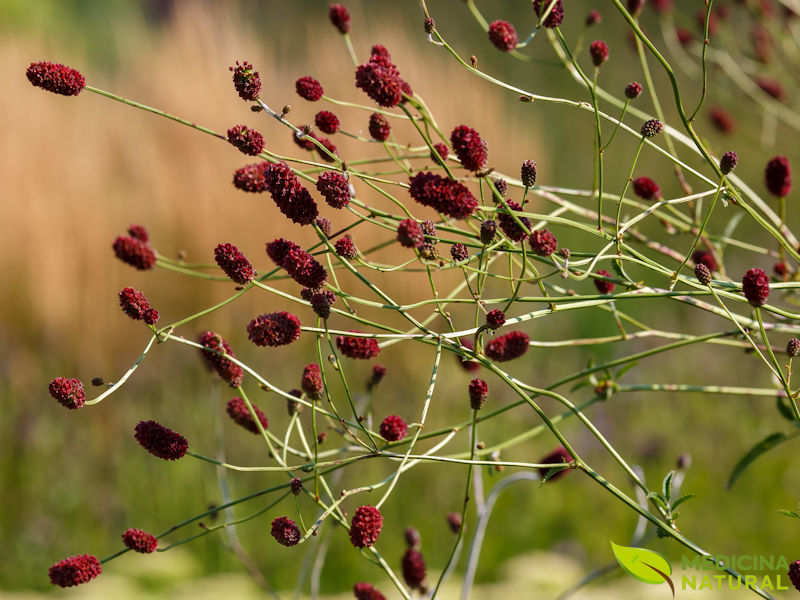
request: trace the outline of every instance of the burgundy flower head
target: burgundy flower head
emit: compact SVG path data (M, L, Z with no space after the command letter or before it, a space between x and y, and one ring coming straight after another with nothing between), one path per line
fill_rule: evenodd
M348 234L337 240L334 245L337 255L350 260L355 258L359 255L357 249L352 239Z
M329 238L331 234L331 224L330 220L324 217L317 217L314 222L314 223L321 231L325 238Z
M484 404L488 396L488 385L484 380L477 378L470 381L468 388L471 408L474 410L479 410Z
M188 448L188 442L182 435L152 420L139 422L135 428L135 438L141 446L147 450L152 455L165 460L177 460L184 456Z
M372 506L365 505L356 509L351 522L350 533L350 539L352 544L357 548L363 548L373 546L377 540L383 525L383 518L379 510Z
M320 366L316 363L310 363L304 367L304 368L301 380L301 387L308 397L317 400L322 397L323 387L323 381Z
M776 80L764 77L756 77L755 82L759 88L777 101L783 101L786 96L783 86Z
M728 151L721 157L719 167L720 165L720 170L723 174L727 174L734 170L737 165L738 161L738 157L736 153L732 151Z
M239 397L234 397L226 404L226 411L229 416L235 423L254 434L259 435L260 431L247 406L243 399ZM259 408L253 405L253 408L261 424L262 428L266 430L268 427L268 419Z
M323 146L329 153L324 152L321 148L315 147L320 158L325 161L331 163L336 161L334 157L338 156L338 148L327 138L311 133L309 135Z
M284 311L259 315L251 320L247 327L248 337L255 345L262 347L266 346L275 347L289 344L300 338L300 321L296 316Z
M342 354L350 358L357 359L370 359L375 357L379 354L380 350L377 340L378 339L341 335L336 337L336 343L337 347Z
M615 284L613 282L603 279L596 278L598 279L594 279L594 284L596 288L600 294L611 294L615 288ZM598 275L605 277L610 277L611 275L608 271L600 268L597 272L597 276Z
M333 113L326 110L318 112L315 116L315 124L322 132L330 135L334 134L339 130L340 122L337 116Z
M392 63L388 53L375 53L375 46L368 62L359 66L356 71L356 87L363 90L370 98L381 106L386 107L397 106L403 99L403 93L411 92L409 87L406 91L407 85L400 76L399 71L396 66Z
M663 125L660 120L654 119L650 119L643 124L640 131L642 136L647 138L651 138L655 136L660 133L663 129Z
M374 113L370 115L368 129L371 136L374 140L382 142L387 140L389 138L391 131L391 126L387 118L383 115L379 113Z
M790 165L786 156L776 156L767 163L765 170L765 183L768 190L774 195L778 197L787 197L791 191L792 182Z
M460 183L430 172L421 172L410 178L410 188L409 192L412 198L419 203L456 219L464 219L472 215L479 204L467 187Z
M385 376L387 371L386 367L376 364L372 369L370 378L367 383L367 386L370 390L381 382Z
M332 24L338 29L341 34L345 34L349 32L351 27L350 23L351 19L349 12L344 5L338 3L334 4L331 4L329 10L329 18Z
M336 209L340 209L346 207L349 203L351 195L349 182L341 173L334 171L325 171L319 177L316 183L316 188L324 197L328 205Z
M155 252L144 242L136 238L127 236L118 236L113 243L112 247L117 258L139 270L149 270L155 265L156 259Z
M484 167L488 158L488 146L477 131L465 125L460 125L452 131L450 140L455 153L465 168L471 171L477 171Z
M318 101L323 95L324 91L319 81L309 76L305 76L298 79L295 84L297 94L302 98L309 101Z
M500 362L509 361L520 357L526 353L529 347L530 337L524 332L516 330L495 338L488 343L485 350L486 355L493 360Z
M86 554L69 557L51 566L49 570L49 577L52 584L62 587L67 587L76 586L90 581L102 573L102 568L98 559L94 556Z
M542 464L552 464L556 465L571 462L573 459L572 455L562 446L560 446L538 461ZM570 469L561 469L550 476L547 482L552 482L561 478L568 473ZM539 475L543 478L545 478L551 469L541 468L539 470Z
M69 378L59 377L52 380L49 384L49 394L63 406L72 410L81 408L85 403L86 399L84 387L80 379L74 378Z
M397 239L403 247L414 248L421 246L424 241L424 235L418 223L411 219L404 219L398 224L397 233Z
M449 155L449 149L447 145L443 143L438 143L433 145L434 150L431 154L431 158L438 161L436 155L441 161L445 161ZM433 155L435 151L436 156Z
M221 351L229 356L236 357L230 346L219 334L212 331L207 331L201 335L198 341L203 347L202 354L209 368L216 370L219 376L232 387L237 387L241 384L243 376L243 369L228 358L221 355Z
M786 350L787 354L792 358L797 357L800 353L800 339L793 337L788 340Z
M532 231L528 238L529 243L532 249L537 255L546 257L554 253L558 247L557 238L548 230L543 228L543 229Z
M450 252L451 256L455 262L459 262L466 261L469 257L468 249L464 244L459 242L451 246Z
M777 261L773 266L773 272L776 277L782 280L786 280L790 272L790 271L786 263L782 261Z
M381 422L379 430L381 436L388 441L397 441L406 437L408 428L405 420L397 415L389 415Z
M321 289L313 290L309 288L304 288L301 292L301 296L310 303L313 310L318 316L324 319L328 318L331 312L330 308L335 302L335 295L332 291L325 289Z
M750 304L755 307L759 307L765 304L770 292L769 285L769 278L765 272L759 268L750 268L743 277L742 282L743 293Z
M233 183L236 188L246 192L257 193L263 192L268 190L265 174L266 169L270 164L264 160L263 162L251 164L242 167L234 172Z
M635 81L626 85L624 92L626 98L631 99L636 99L641 94L643 89L641 84Z
M488 32L489 39L496 48L504 52L508 52L516 48L518 41L518 35L513 25L506 21L499 20L492 22L489 27Z
M252 280L255 276L255 270L250 262L237 247L229 243L221 243L215 248L214 252L215 260L219 266L231 280L241 285L245 284Z
M260 154L264 147L264 140L262 135L257 130L251 129L244 125L240 124L229 129L227 133L227 140L235 147L243 153L247 155L254 156Z
M481 241L484 245L488 245L495 239L497 226L495 220L486 220L481 223L480 233L480 237Z
M415 548L420 546L421 542L421 538L420 533L416 529L412 527L408 527L405 531L404 535L406 543L409 548Z
M800 560L792 562L789 568L788 575L790 580L796 589L796 590L800 591Z
M714 127L720 132L724 134L729 134L735 129L735 122L731 114L723 108L719 106L714 106L709 113L709 117Z
M426 566L422 553L415 549L409 547L404 554L402 560L402 569L403 577L407 585L412 589L420 589L425 578L426 574Z
M289 547L298 544L301 538L301 534L299 529L295 523L289 518L285 517L279 517L273 520L271 526L271 534L276 541L280 544Z
M661 196L661 191L659 186L651 178L644 176L640 176L633 180L633 190L636 195L646 200L658 200Z
M158 313L152 309L146 297L139 291L129 287L125 287L118 294L121 307L124 313L135 320L140 320L145 319L151 326L155 321L150 322L154 316L157 322L158 317Z
M530 222L525 216L518 216L519 221L524 225L520 226L508 212L502 212L497 215L500 227L507 237L513 241L518 242L523 240L528 236L530 229ZM522 207L517 203L511 200L505 200L509 208L513 211L521 211Z
M303 225L308 225L314 222L318 215L318 210L315 202L306 188L302 186L299 180L286 163L271 163L265 170L267 188L276 204L284 215L294 222Z
M386 600L386 597L376 589L369 583L360 582L355 584L353 589L354 597L358 600Z
M712 280L712 275L710 271L704 264L700 263L695 265L695 275L699 282L704 285L708 285Z
M590 44L589 51L593 64L598 67L608 60L609 52L608 46L603 40L595 40Z
M30 83L35 86L57 94L68 96L77 96L86 85L85 80L81 73L76 70L61 64L43 61L41 62L34 62L30 64L26 71L26 75Z
M302 481L298 478L293 478L290 483L290 488L292 492L295 496L299 495L302 489Z
M292 133L292 139L295 144L302 149L308 151L313 151L316 147L313 141L311 133L311 128L307 125L298 126L298 130Z
M252 64L246 61L240 64L237 60L234 66L229 67L229 70L233 72L233 80L234 86L240 98L246 101L254 101L257 99L262 86L259 73L255 71Z
M696 264L702 264L711 272L718 271L719 267L712 253L706 250L696 249L692 255L692 261Z
M380 44L376 44L371 47L370 56L372 57L379 57L391 61L391 56L388 50L384 45Z
M474 360L465 359L464 357L460 356L458 358L460 366L467 372L474 372L480 369L480 363ZM474 350L474 344L470 339L466 338L460 338L459 340L460 344L466 348L471 351Z
M542 24L545 28L556 28L563 22L564 16L564 10L562 0L556 0L556 1L549 14L544 20ZM537 16L541 17L544 11L550 6L551 0L534 0L533 4L533 8Z
M602 22L602 15L596 10L591 10L587 16L585 20L585 25L588 27Z
M535 161L531 160L525 160L521 166L521 179L523 184L527 187L532 187L536 184L537 168Z
M315 258L296 244L279 237L266 245L266 251L269 257L279 266L285 269L292 279L304 287L315 289L322 287L327 278L327 271Z
M129 226L128 231L129 236L131 237L145 243L149 242L149 234L146 228L141 225L133 224Z
M158 543L156 537L140 529L128 528L122 535L123 542L126 547L138 553L153 553L157 548Z

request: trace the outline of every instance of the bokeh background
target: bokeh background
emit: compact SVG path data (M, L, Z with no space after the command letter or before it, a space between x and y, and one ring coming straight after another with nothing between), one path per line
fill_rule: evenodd
M264 269L263 243L284 233L305 244L313 234L288 225L268 200L234 190L230 174L247 161L228 145L176 124L85 92L76 98L60 98L30 87L23 73L29 61L50 60L79 68L90 83L222 131L240 121L261 128L271 149L296 154L287 130L237 99L227 67L236 59L254 62L264 82L263 95L273 107L291 104L294 123L311 122L318 107L296 98L292 84L302 74L318 77L332 97L365 102L340 35L327 23L327 2L319 0L218 2L149 0L0 0L0 145L0 263L5 283L0 291L0 397L4 413L0 423L0 536L7 546L0 567L0 596L26 598L49 589L47 567L67 555L86 552L105 557L121 547L119 535L129 526L157 532L222 500L215 468L188 458L170 465L145 454L131 436L137 421L153 418L184 433L197 451L213 456L221 448L232 463L256 464L264 457L261 442L230 425L223 409L231 391L205 372L195 351L173 343L157 347L121 392L89 410L65 411L47 395L47 382L58 375L114 380L133 363L148 338L145 330L120 312L115 294L125 285L143 289L167 323L230 296L231 284L199 281L166 271L138 272L114 259L110 242L133 222L148 226L155 248L173 258L183 250L189 262L210 262L215 244L231 240ZM768 433L789 428L774 409L774 398L620 393L588 414L625 457L643 468L649 481L658 482L684 452L693 458L683 489L699 497L684 506L678 526L691 538L719 554L772 554L798 558L797 525L776 512L797 504L800 475L793 462L797 445L787 444L763 458L731 492L724 488L730 469L744 451ZM524 158L536 159L542 183L583 189L591 185L592 114L540 103L528 104L466 73L440 49L425 42L418 3L350 0L354 46L362 58L376 41L387 45L403 75L426 100L446 131L463 122L477 128L489 143L491 165L514 176ZM554 486L514 485L499 500L482 553L476 598L530 589L552 598L591 569L612 562L608 540L629 541L636 518L588 479L573 474ZM145 557L128 555L108 565L101 580L70 592L85 597L257 596L267 593L253 583L222 533L166 553ZM441 569L453 540L444 515L461 507L463 470L432 464L408 472L384 509L383 555L399 566L405 526L419 528L430 571ZM587 99L556 62L542 36L527 52L538 60L522 63L496 52L460 1L429 0L441 31L464 56L474 55L486 71L537 93ZM724 105L738 120L734 135L725 137L710 126L707 110L701 111L697 127L715 151L737 150L741 175L760 192L762 165L775 153L799 159L793 131L774 125L720 73L712 69L709 106ZM208 328L222 332L240 356L285 389L298 386L302 365L316 359L310 336L280 353L249 345L243 325L255 314L280 309L275 299L257 292L179 331L189 338ZM624 381L773 386L754 356L733 348L692 347L641 362ZM381 356L390 372L373 400L376 415L395 413L411 419L421 408L433 353L397 344ZM289 503L237 529L238 541L272 590L292 590L307 560L306 547L278 548L266 530L271 518L297 510ZM542 387L566 373L660 343L646 340L605 347L531 352L511 370ZM612 50L600 83L612 92L642 76L621 20L608 6L603 23L584 35L606 39ZM380 580L380 572L359 558L341 531L331 537L320 585L324 594L344 593L358 580ZM623 307L663 330L704 333L726 327L711 316L663 300ZM433 428L466 420L468 375L446 355L430 418ZM526 327L536 340L615 334L612 316L598 310L551 318ZM629 491L628 483L584 429L571 422L564 430L597 469ZM490 445L539 423L530 410L521 407L482 429L480 437ZM607 155L607 189L620 190L636 144L621 135ZM535 24L528 2L478 2L488 18L509 18L521 33ZM641 597L653 591L614 573L582 597ZM668 197L681 194L666 160L645 152L637 172L655 177ZM746 51L744 8L739 6L717 42L736 56ZM376 279L400 301L418 299L425 280L397 274ZM277 474L237 474L225 482L234 498L281 480ZM730 250L725 267L734 275L754 265L770 270L774 258ZM251 394L277 429L286 424L284 401L254 389ZM503 454L503 458L534 461L554 446L545 435ZM593 4L570 0L564 32L573 41L583 33L583 19ZM363 463L343 476L342 487L373 481L388 473L383 465ZM333 108L349 131L366 131L367 112ZM697 33L696 2L678 2L675 21ZM335 141L345 157L375 152L339 135ZM678 562L683 550L669 541L654 540L648 545ZM670 121L676 123L665 77L652 65ZM700 91L697 79L678 71L691 105ZM765 245L770 243L745 220L736 235ZM363 383L370 365L348 365L350 380ZM497 385L490 401L499 407L515 398ZM365 230L356 240L362 248L385 238ZM562 245L589 251L593 246L564 234ZM591 398L591 386L569 393L574 402ZM653 12L645 11L645 28L658 32ZM508 473L484 472L487 487ZM416 143L410 131L397 127L396 136ZM667 237L656 222L642 231ZM686 248L691 240L677 237L669 242ZM327 213L337 226L347 218ZM459 280L444 274L442 287ZM680 156L696 165L688 150ZM645 95L639 107L651 110Z

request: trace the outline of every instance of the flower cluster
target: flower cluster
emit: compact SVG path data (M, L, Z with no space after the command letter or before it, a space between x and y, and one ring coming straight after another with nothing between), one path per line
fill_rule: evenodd
M260 430L247 405L243 399L239 397L234 397L226 404L226 411L229 416L235 423L254 434L260 434ZM269 424L267 418L261 410L253 404L252 406L255 413L262 428L266 430Z
M262 347L266 346L275 347L289 344L300 338L300 321L294 314L283 311L259 315L251 320L247 327L248 337L255 345Z
M487 356L493 360L500 362L509 361L518 358L526 353L529 347L530 337L524 332L516 330L495 338L488 343L485 351Z
M142 320L149 325L153 325L158 321L159 317L158 311L152 308L143 293L130 287L127 287L119 292L119 299L121 308L125 314L135 320Z
M301 183L290 167L285 163L271 163L265 169L266 188L270 193L273 200L283 214L296 223L303 225L308 225L314 222L318 215L318 211L316 203L309 192Z
M375 357L379 354L380 350L377 339L373 338L339 335L336 339L336 343L337 347L342 354L350 358L357 359L370 359Z
M355 75L356 87L363 90L369 97L379 105L387 108L397 106L403 99L403 93L411 97L413 93L410 87L400 76L399 70L392 62L388 52L382 47L373 47L373 51L368 62L358 67Z
M123 542L126 547L138 553L152 553L157 549L158 543L156 537L140 529L128 528L122 535Z
M424 206L432 208L436 211L457 219L465 219L473 214L479 204L471 191L463 184L430 172L420 172L410 178L409 182L410 186L409 193L414 200Z
M182 458L185 454L188 448L188 442L182 435L152 420L139 422L136 426L134 436L138 443L152 455L165 460L176 460Z
M64 65L43 61L31 63L26 72L26 76L31 84L57 94L68 96L77 96L86 85L85 79L80 72Z
M198 341L203 348L201 351L207 365L218 373L218 375L232 387L237 387L241 384L243 377L243 369L238 365L232 361L228 357L236 357L229 344L218 334L212 331L207 331L201 335Z
M327 271L315 258L296 244L279 237L266 245L266 251L269 257L279 266L285 269L291 278L303 287L314 289L321 288L327 279Z
M352 518L350 530L350 539L352 544L357 548L362 548L369 547L375 544L381 531L383 524L383 517L378 509L372 506L365 505L357 508Z

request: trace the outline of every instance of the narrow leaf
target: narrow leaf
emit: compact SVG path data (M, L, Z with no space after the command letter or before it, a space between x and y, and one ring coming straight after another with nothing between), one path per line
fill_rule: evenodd
M727 488L731 489L734 484L748 467L752 463L763 454L790 438L785 434L777 432L768 436L748 451L738 462L734 467L732 471L727 484Z

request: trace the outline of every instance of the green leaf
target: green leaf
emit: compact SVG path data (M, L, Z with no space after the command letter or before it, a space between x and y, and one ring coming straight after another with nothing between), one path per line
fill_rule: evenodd
M752 463L763 454L790 438L786 434L777 432L771 434L751 448L738 462L734 467L732 471L727 484L727 488L731 489L734 484L748 467Z
M675 471L670 471L665 477L662 483L662 494L667 503L669 503L671 498L672 486L672 480L675 474Z
M617 371L615 378L619 379L626 373L637 365L638 365L638 361L634 361L627 364Z
M777 511L785 516L792 518L800 519L800 514L794 511L784 510L786 509L780 509Z
M672 505L672 509L673 511L681 504L690 499L695 497L695 494L688 494L681 497L675 501ZM673 514L673 518L676 518L677 514Z
M664 582L664 577L656 571L660 571L671 576L672 568L668 561L659 554L647 548L619 546L612 541L611 546L616 559L622 568L635 578L646 583L655 584Z
M791 422L795 422L794 416L790 407L786 405L782 397L778 396L776 399L776 406L779 412L783 417Z

